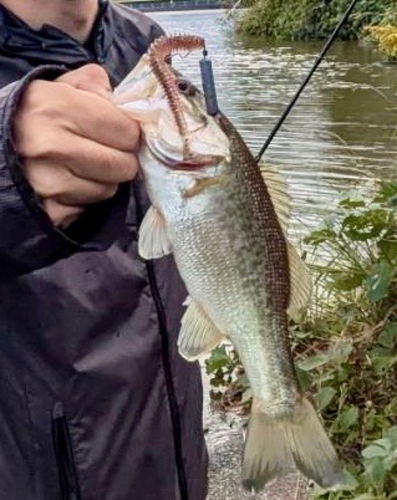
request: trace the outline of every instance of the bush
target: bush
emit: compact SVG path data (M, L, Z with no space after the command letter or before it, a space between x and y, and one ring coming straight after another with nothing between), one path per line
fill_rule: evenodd
M359 498L363 500L388 499L397 498L397 234L396 218L397 184L383 183L377 194L369 204L357 197L344 199L339 204L337 214L327 220L323 227L313 232L305 241L308 251L319 258L314 266L318 301L301 321L291 325L293 353L302 390L313 394L318 408L322 413L326 429L346 466L349 482L345 489L328 493L317 491L318 496L324 495L330 500ZM213 389L217 396L228 408L234 404L248 411L251 393L243 369L232 347L220 347L207 362L208 371L216 385Z
M345 11L348 4L346 0L255 0L242 17L238 27L242 31L249 34L260 35L273 38L290 39L301 39L324 38L330 35ZM397 17L397 8L394 0L361 0L356 6L348 22L341 30L340 37L345 40L358 38L366 25L373 24L392 23Z
M376 25L366 28L370 36L378 43L380 51L384 53L387 57L389 61L397 61L397 26L389 25Z

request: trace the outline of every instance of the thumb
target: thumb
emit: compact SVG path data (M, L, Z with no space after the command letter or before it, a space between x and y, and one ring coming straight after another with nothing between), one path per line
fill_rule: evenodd
M56 81L68 84L77 89L87 91L109 100L110 100L112 94L112 90L109 78L107 73L101 66L94 64L88 64L76 70L68 72L57 79Z

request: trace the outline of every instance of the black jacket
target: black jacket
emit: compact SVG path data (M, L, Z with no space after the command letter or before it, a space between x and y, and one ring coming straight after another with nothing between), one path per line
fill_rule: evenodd
M27 83L35 78L53 79L67 68L74 68L89 62L100 62L116 85L136 63L151 41L163 32L156 24L138 12L101 1L101 9L89 43L83 46L50 25L37 33L0 6L0 417L0 500L201 500L205 499L207 458L202 431L202 393L198 366L187 363L178 355L176 345L185 291L171 258L145 263L137 256L137 228L148 205L147 197L139 181L121 186L114 199L94 206L64 233L54 228L24 176L12 139L13 115Z

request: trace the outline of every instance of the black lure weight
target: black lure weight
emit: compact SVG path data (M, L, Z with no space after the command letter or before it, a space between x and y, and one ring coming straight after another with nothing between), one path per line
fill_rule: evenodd
M200 69L201 73L202 85L206 103L207 113L212 116L214 116L219 112L219 108L217 100L212 63L210 59L207 59L207 51L204 51L204 57L200 61Z

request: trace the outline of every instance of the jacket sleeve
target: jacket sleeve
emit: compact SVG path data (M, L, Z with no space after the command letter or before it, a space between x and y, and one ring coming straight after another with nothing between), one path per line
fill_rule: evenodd
M78 251L104 250L114 242L125 221L130 189L129 183L121 185L117 194L111 199L88 208L82 216L64 232L56 228L42 208L36 195L24 176L21 162L16 151L12 135L12 124L14 116L24 90L32 80L38 78L52 80L65 71L62 67L39 67L20 80L10 84L0 90L0 283L4 281L49 265Z

